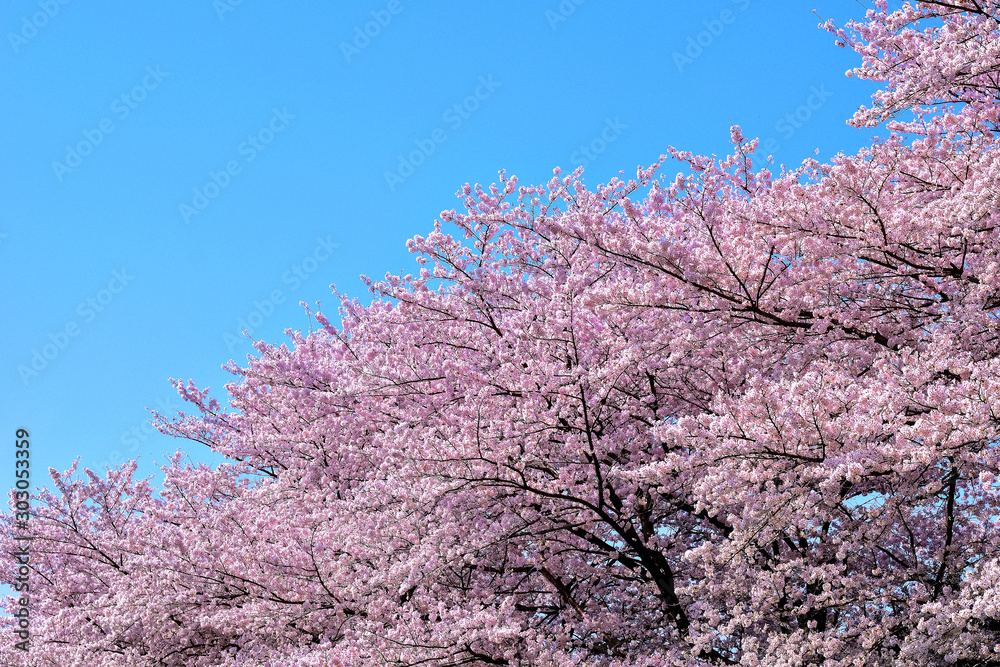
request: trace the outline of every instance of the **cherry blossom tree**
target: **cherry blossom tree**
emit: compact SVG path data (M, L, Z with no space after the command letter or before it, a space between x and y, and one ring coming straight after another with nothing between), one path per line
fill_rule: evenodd
M105 473L52 472L53 488L39 492L33 511L31 652L0 648L7 665L466 665L749 666L1000 665L1000 508L998 504L1000 352L999 146L1000 3L956 0L871 9L864 21L826 27L864 59L849 75L881 82L883 88L850 121L861 128L885 125L888 135L860 153L775 174L734 126L732 154L719 159L671 150L684 169L671 179L660 163L589 190L578 171L531 187L501 173L498 184L461 189L464 212L444 211L428 236L411 239L420 273L367 282L377 298L369 306L339 295L338 323L319 310L316 329L281 346L258 343L245 368L232 363L226 409L193 383L174 382L193 412L157 418L161 431L209 446L229 461L215 468L172 459L160 490L134 477L134 462Z

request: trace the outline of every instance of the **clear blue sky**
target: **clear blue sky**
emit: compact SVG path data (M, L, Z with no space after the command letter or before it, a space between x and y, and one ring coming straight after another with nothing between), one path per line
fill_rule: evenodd
M860 148L870 136L844 124L856 107L868 101L873 85L843 77L859 57L835 46L811 10L841 22L864 12L855 0L773 3L760 0L617 2L555 0L526 3L388 0L325 3L200 0L180 3L47 0L9 0L2 11L0 174L1 347L0 426L8 444L0 451L0 477L13 479L13 438L18 426L32 431L34 483L47 483L46 468L67 469L76 457L94 470L135 455L145 475L180 445L199 460L212 461L202 446L152 433L146 408L182 406L167 378L192 379L224 399L222 364L254 351L239 332L249 325L255 338L283 343L283 330L309 328L300 301L333 303L329 285L369 301L359 276L414 270L405 239L428 232L440 211L460 205L453 193L465 182L491 183L501 168L528 184L586 162L585 179L592 185L654 162L669 145L710 155L728 152L729 121L742 125L745 135L766 138L777 162L795 166L817 148L821 159Z

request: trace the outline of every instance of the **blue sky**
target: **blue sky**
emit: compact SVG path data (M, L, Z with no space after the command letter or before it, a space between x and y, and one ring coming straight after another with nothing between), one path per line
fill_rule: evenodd
M412 271L416 265L405 240L429 231L440 211L460 205L454 194L464 182L488 184L504 169L524 183L547 181L556 165L568 171L582 164L591 186L655 162L668 146L709 154L727 153L730 120L764 141L776 162L794 166L817 149L821 160L866 145L870 135L844 123L875 86L843 76L860 59L835 45L812 11L841 22L864 13L855 0L818 0L813 4L733 0L693 3L571 0L523 3L386 0L328 3L197 0L182 3L49 0L9 0L2 15L0 82L8 97L2 108L0 242L2 367L0 427L9 436L0 473L13 479L13 433L21 426L31 431L33 483L47 484L47 468L67 469L75 458L94 470L138 455L141 474L158 474L157 464L180 446L198 460L215 461L203 446L158 435L148 424L148 407L170 413L183 405L167 378L192 379L221 399L230 376L220 365L254 352L241 330L270 342L285 342L284 329L309 329L300 301L333 303L329 285L365 301L371 299L358 276Z

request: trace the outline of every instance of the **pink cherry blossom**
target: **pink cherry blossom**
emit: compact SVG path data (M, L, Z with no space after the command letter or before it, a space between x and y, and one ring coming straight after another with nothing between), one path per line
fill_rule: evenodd
M314 312L320 328L280 346L261 343L245 368L232 363L226 408L193 383L174 382L193 413L157 417L160 430L208 446L229 460L215 469L172 458L160 490L134 477L134 462L99 475L52 472L52 485L35 498L32 552L32 645L29 654L0 643L3 662L12 665L283 665L794 666L1000 666L1000 324L998 85L1000 4L959 1L876 6L862 22L827 27L864 58L853 74L883 87L851 121L862 127L888 123L889 136L856 154L774 175L756 156L757 143L732 127L733 153L718 159L675 150L634 177L587 189L580 170L530 187L501 172L498 184L460 188L463 211L443 211L430 234L409 241L421 272L367 281L376 298L369 306L341 295L338 313ZM15 571L10 513L3 539L8 573ZM680 161L682 173L667 174L666 159Z

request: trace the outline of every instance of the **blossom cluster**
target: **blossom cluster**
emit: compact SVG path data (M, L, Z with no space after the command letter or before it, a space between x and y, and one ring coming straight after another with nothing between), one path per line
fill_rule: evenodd
M432 232L409 241L420 272L367 281L376 298L368 306L341 295L338 313L315 312L319 328L279 346L261 342L245 367L233 363L226 408L192 382L174 384L193 411L157 419L160 430L210 447L229 461L215 468L172 459L161 490L134 478L134 462L105 473L52 472L53 488L40 493L33 518L33 648L27 655L0 647L8 665L500 665L577 666L1000 666L1000 325L998 85L1000 3L956 0L875 7L863 21L829 29L864 58L852 75L884 83L856 124L889 123L890 135L856 154L773 174L735 126L732 154L717 160L676 150L634 176L587 189L579 170L529 187L502 172L496 184L461 188L462 211L443 211ZM674 178L664 173L668 157L684 165Z

